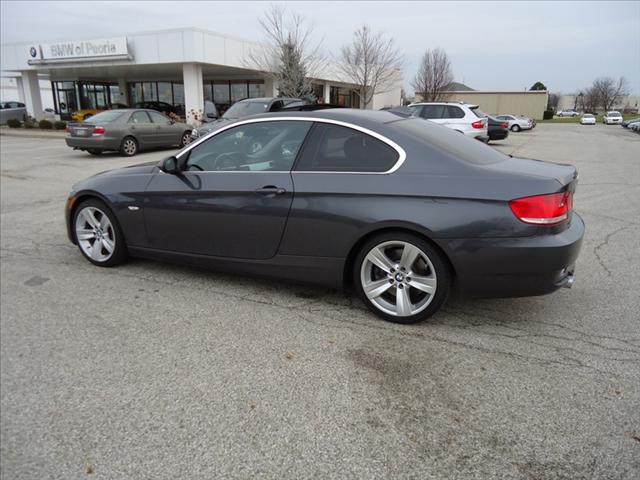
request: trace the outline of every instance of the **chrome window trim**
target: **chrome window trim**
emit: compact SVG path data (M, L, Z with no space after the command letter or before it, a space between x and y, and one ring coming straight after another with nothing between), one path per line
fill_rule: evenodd
M389 170L382 172L365 172L343 171L303 171L299 170L279 171L278 173L330 174L386 175L397 171L402 165L406 159L406 151L396 143L388 138L378 133L361 126L350 123L332 119L308 117L272 117L268 118L249 119L238 121L198 138L190 143L180 152L175 157L179 159L189 151L210 138L231 128L246 124L274 121L295 121L316 122L332 124L356 130L371 136L385 143L394 149L398 154L398 158L395 164ZM224 173L257 173L268 172L266 171L230 171ZM207 172L196 172L199 173L222 173L218 171L209 171Z

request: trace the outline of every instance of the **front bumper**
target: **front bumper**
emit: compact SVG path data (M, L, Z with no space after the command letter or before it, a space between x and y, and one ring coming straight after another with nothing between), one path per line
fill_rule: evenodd
M568 228L556 234L545 233L528 237L506 238L466 239L449 240L445 246L450 252L450 257L456 271L458 287L461 292L472 296L487 297L511 297L545 295L574 282L574 266L580 251L585 228L582 218L573 211Z

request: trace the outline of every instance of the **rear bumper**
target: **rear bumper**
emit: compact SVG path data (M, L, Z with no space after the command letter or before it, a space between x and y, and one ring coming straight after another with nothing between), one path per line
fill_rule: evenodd
M451 253L451 257L457 276L458 288L462 293L480 297L510 297L543 295L573 284L574 265L580 251L585 228L582 218L574 212L569 227L560 233L516 238L461 239L449 241L447 246Z
M509 134L509 130L507 129L502 129L498 130L490 130L489 133L489 139L492 140L502 140L507 138Z
M90 137L76 137L66 136L65 139L67 146L77 149L86 150L90 149L103 150L118 150L120 147L120 139L102 136Z

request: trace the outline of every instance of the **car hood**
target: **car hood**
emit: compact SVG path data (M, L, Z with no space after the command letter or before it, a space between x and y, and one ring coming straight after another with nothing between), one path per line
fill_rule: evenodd
M108 177L147 174L152 173L158 166L158 161L153 161L151 162L147 162L125 167L100 172L89 177L77 183L72 186L72 191L76 191L91 187L94 181Z

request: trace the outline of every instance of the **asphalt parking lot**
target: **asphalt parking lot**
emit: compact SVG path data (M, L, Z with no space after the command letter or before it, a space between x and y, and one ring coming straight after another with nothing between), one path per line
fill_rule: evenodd
M1 299L0 416L2 479L282 478L549 479L635 479L640 477L640 149L640 137L617 126L539 125L534 131L512 134L496 148L515 155L576 164L580 175L575 205L588 227L573 286L546 297L496 300L453 299L430 322L414 326L392 325L376 318L359 302L342 293L137 260L114 270L90 265L66 238L62 209L69 189L75 181L103 170L165 157L168 151L144 153L130 160L114 155L95 157L68 149L61 139L1 137Z

